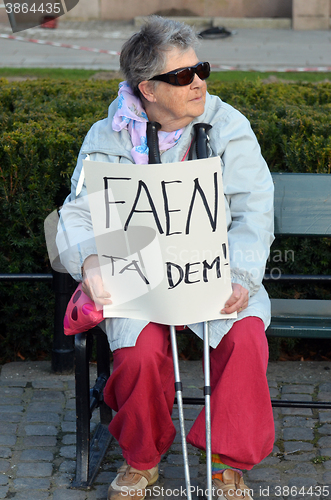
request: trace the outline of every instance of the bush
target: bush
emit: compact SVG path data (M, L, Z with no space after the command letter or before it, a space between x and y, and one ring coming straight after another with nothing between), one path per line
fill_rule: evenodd
M0 197L1 209L0 232L1 243L0 258L0 273L51 273L44 239L43 223L48 214L61 205L69 191L70 179L83 138L92 124L107 115L108 104L117 96L118 81L81 81L74 83L49 80L17 83L9 83L5 80L0 80L0 120L2 127L0 134ZM210 93L214 93L243 112L249 119L261 145L262 151L272 171L330 173L331 157L331 84L268 84L243 82L230 84L214 83L209 86ZM35 359L49 352L53 328L53 292L48 284L16 283L0 283L0 301L2 314L0 319L1 361L26 358ZM330 241L326 240L316 248L314 262L311 261L308 243L303 239L295 249L295 261L284 263L283 271L321 273L330 274ZM281 243L281 248L293 248L291 239ZM311 289L310 293L323 293Z
M1 211L0 234L1 242L0 273L51 273L44 239L43 224L47 215L62 204L69 191L70 179L84 135L95 121L106 116L108 104L117 96L117 85L113 83L101 84L97 82L82 83L42 81L11 84L1 81L0 86L0 120L3 125L0 137L0 193ZM0 321L1 361L19 358L34 358L49 352L53 328L54 305L52 287L43 283L1 283L0 288L1 317Z

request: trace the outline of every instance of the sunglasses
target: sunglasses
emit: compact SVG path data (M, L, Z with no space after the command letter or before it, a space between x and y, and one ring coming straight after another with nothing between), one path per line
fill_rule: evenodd
M193 66L174 70L167 73L155 76L150 79L151 80L163 81L171 85L178 86L184 86L188 85L192 83L196 74L202 81L209 77L210 73L210 64L207 62L200 62Z

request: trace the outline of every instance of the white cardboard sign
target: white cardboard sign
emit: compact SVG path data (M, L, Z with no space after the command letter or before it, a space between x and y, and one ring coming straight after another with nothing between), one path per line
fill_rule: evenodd
M112 305L104 307L104 317L126 317L146 320L164 324L180 325L216 319L227 319L237 315L222 315L220 311L232 293L223 188L219 156L214 158L158 165L145 165L117 164L84 160L84 169L89 202L102 276L106 290L111 293Z

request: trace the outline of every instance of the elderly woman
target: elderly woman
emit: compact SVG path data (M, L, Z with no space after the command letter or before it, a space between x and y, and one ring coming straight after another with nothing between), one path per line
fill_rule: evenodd
M109 107L108 117L94 124L84 141L72 179L72 192L66 201L80 201L86 194L85 185L77 189L82 169L82 161L89 153L91 160L113 163L148 164L148 148L146 142L146 122L153 121L160 122L159 140L162 164L184 160L193 138L194 123L203 122L213 125L210 131L210 156L219 156L223 177L233 292L222 309L223 315L237 311L237 318L210 321L211 367L211 397L213 482L219 498L251 498L243 481L243 470L249 470L272 452L274 437L273 417L266 375L268 352L265 330L270 320L270 306L268 297L261 283L273 235L273 183L256 139L246 118L219 98L208 94L205 81L211 70L207 62L200 62L196 54L197 39L193 30L188 25L154 16L123 45L120 62L126 81L120 84L119 96ZM158 464L171 445L176 433L171 417L174 395L174 377L168 326L140 320L113 318L102 323L114 355L113 372L108 381L104 395L106 403L117 412L108 429L119 442L125 461L109 488L108 499L118 499L128 496L137 499L144 499L146 486L156 483L158 476ZM72 217L66 218L66 231L81 239L80 244L66 252L64 236L59 233L57 241L63 264L77 281L82 281L84 292L98 304L111 304L111 290L104 290L98 264L88 205L84 202L73 204ZM187 441L197 448L205 449L205 424L203 410L188 434ZM202 324L188 325L197 335L202 336Z

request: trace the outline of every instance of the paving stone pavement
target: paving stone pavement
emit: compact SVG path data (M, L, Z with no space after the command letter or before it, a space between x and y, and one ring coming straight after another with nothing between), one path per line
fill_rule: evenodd
M3 365L0 376L0 499L31 500L106 500L109 482L115 477L117 467L123 462L117 441L111 444L93 486L88 490L70 489L75 469L75 395L73 374L52 374L49 362L16 362ZM276 437L273 453L261 463L245 474L245 481L253 493L254 498L320 500L331 498L331 410L322 410L278 408L274 410ZM268 380L272 399L322 400L331 402L331 362L275 362L268 365ZM173 418L177 433L174 443L160 463L160 478L154 487L148 490L146 498L185 498L185 486L177 409L175 407ZM185 395L200 396L203 383L200 361L181 361L180 366ZM202 498L205 487L205 471L204 458L200 452L188 445L193 498ZM190 406L185 408L186 432L190 427L201 408ZM92 431L96 424L99 415L96 410L91 422ZM96 378L95 365L91 365L91 382Z

